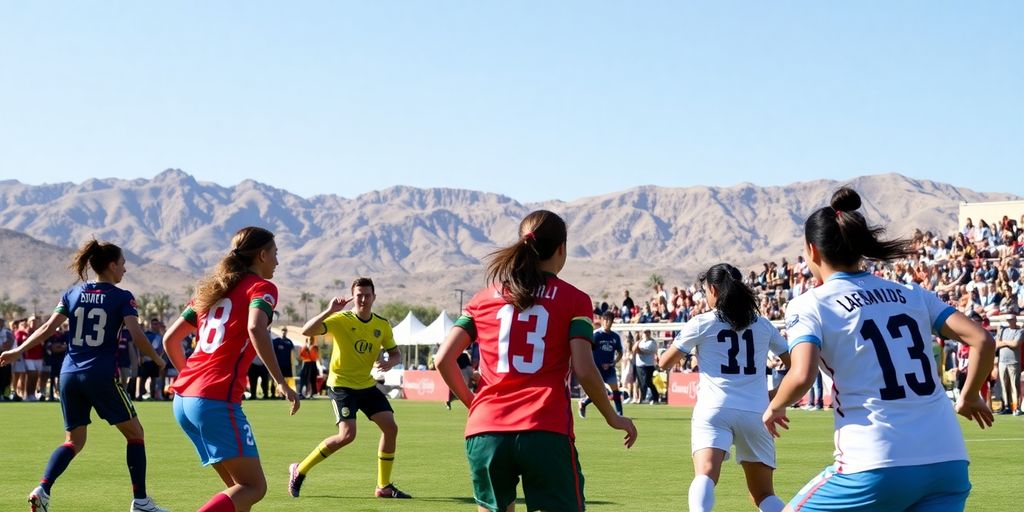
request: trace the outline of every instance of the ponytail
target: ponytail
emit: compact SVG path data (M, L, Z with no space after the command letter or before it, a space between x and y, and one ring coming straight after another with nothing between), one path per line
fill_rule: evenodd
M720 263L713 266L707 271L699 276L700 281L715 288L717 297L716 307L716 316L722 321L728 324L735 330L745 329L757 319L758 311L757 301L753 292L742 280L742 274L738 269L728 263Z
M87 266L90 268L98 275L106 271L110 264L118 262L122 256L123 252L117 245L105 242L98 242L94 237L82 246L72 258L72 261L69 267L81 281L87 281Z
M487 268L487 281L499 285L506 301L520 311L530 308L535 302L534 295L547 280L539 267L540 263L551 258L568 237L565 221L555 213L545 210L537 210L526 216L519 225L519 237L518 241L489 255L490 261Z
M232 240L232 250L217 265L213 273L203 278L197 285L192 307L196 312L206 312L238 283L249 271L261 251L268 248L274 241L274 234L268 230L257 227L247 227L237 231Z
M857 211L863 203L857 192L848 187L842 187L834 193L828 207L824 207L814 212L805 223L805 237L807 242L815 246L825 260L835 266L855 266L864 257L877 260L891 260L914 254L911 240L907 239L882 240L885 228L878 226L869 226L863 215Z

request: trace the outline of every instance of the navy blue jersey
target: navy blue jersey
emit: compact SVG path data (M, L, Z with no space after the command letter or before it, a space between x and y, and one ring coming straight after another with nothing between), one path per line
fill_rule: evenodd
M599 367L603 364L611 364L615 362L615 352L623 353L623 348L620 337L616 332L599 329L593 332L593 344L592 348L595 362Z
M285 337L280 337L273 339L272 343L278 365L285 374L290 375L292 366L292 354L294 350L294 345L292 341Z
M93 375L114 377L117 360L116 355L119 339L119 334L125 317L138 315L134 298L131 292L121 289L110 283L87 282L74 286L63 295L55 311L69 318L69 339L68 352L63 365L61 373L71 373L88 372Z

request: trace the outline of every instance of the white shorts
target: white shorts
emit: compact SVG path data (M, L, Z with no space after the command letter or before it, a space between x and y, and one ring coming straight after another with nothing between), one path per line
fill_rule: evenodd
M776 468L775 446L772 438L761 420L762 413L727 408L713 409L694 408L691 429L691 455L700 449L713 448L725 451L728 461L730 448L735 443L736 451L736 462L759 462L771 467Z

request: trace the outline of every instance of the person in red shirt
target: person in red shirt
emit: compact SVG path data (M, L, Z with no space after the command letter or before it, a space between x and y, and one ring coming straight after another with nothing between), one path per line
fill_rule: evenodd
M573 416L570 400L569 375L570 367L610 427L626 432L624 444L628 448L636 441L637 431L631 419L615 414L592 356L592 304L588 295L556 276L567 260L565 221L551 211L534 211L520 222L518 241L492 254L487 273L491 285L474 296L437 353L437 367L448 386L470 410L464 435L476 500L480 511L504 512L514 510L517 482L521 476L528 510L581 511L585 508L584 481L574 443ZM476 395L469 389L457 364L457 357L475 340L480 346L480 378Z
M195 298L164 336L165 351L180 373L172 388L175 393L173 407L176 419L195 446L204 465L212 465L228 488L208 501L198 512L224 512L247 511L265 495L267 486L252 431L241 408L241 402L246 383L246 370L258 353L282 393L290 401L292 415L299 409L298 396L285 380L274 355L268 329L277 300L277 288L270 280L278 263L273 232L257 227L247 227L238 231L232 239L232 250L218 265L214 273L197 284ZM197 334L196 350L186 361L181 339L190 334Z

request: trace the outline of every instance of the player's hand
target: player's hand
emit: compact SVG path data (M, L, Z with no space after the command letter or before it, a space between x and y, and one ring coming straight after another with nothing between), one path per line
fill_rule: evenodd
M334 297L329 304L328 309L331 313L336 313L343 310L345 306L349 304L353 300L350 298Z
M8 350L0 354L0 367L5 366L12 363L16 361L20 358L20 354L15 350Z
M288 385L286 384L284 385L279 385L279 391L283 394L285 399L289 401L291 404L290 414L293 415L299 410L300 406L300 402L298 394Z
M607 420L607 424L611 427L617 430L621 430L626 432L624 439L624 444L626 448L631 448L636 442L638 435L637 430L633 422L630 418L618 415L615 415Z
M960 415L977 422L982 429L992 426L994 419L993 413L983 398L978 394L972 397L967 397L962 393L955 406L955 411Z
M785 406L781 410L777 410L770 407L763 413L762 421L771 435L776 438L781 437L781 435L777 427L781 427L787 430L789 429L789 420L787 416Z
M387 360L378 360L375 364L375 368L381 372L387 372L399 363L398 358L390 358Z

